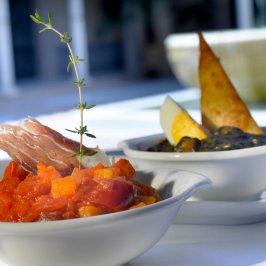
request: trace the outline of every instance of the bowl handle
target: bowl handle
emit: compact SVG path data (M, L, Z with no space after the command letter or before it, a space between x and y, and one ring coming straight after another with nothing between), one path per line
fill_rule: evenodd
M197 173L180 170L174 170L166 176L165 177L164 181L160 186L159 190L164 191L164 195L166 193L168 188L168 196L174 196L182 198L188 198L198 190L207 188L212 184L211 180L203 175Z

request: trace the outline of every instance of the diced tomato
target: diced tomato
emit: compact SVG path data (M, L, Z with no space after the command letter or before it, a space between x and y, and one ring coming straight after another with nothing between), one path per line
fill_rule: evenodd
M25 180L21 182L18 186L16 190L16 195L22 196L28 198L34 198L41 195L48 194L50 191L52 182L50 177L44 175L42 176L28 175Z
M99 215L105 213L140 207L153 203L160 199L158 194L155 189L137 182L132 179L135 174L135 170L127 160L123 159L116 162L112 167L104 167L104 164L99 164L94 167L87 169L81 169L75 168L70 176L62 177L58 171L53 167L47 167L38 163L36 175L30 174L23 170L21 166L15 162L11 162L7 167L4 174L4 178L0 183L0 221L17 222L30 222L44 220L58 220Z
M90 195L94 192L93 191L97 190L97 186L98 184L95 180L91 179L86 182L86 185L83 185L79 187L76 193L71 199L71 203L76 204L78 204L82 206L89 202Z
M16 197L13 202L11 212L13 212L17 217L19 221L23 221L24 219L24 218L31 207L32 205L31 201L27 199L20 197Z
M43 196L38 197L33 205L33 207L37 209L42 212L50 212L55 211L61 209L65 207L67 203L67 199L63 198L55 198L49 195L41 195Z
M110 211L117 211L125 209L130 205L134 204L134 186L130 183L123 179L117 178L113 179L106 179L98 180L98 184L94 188L88 196L88 201L94 205L101 206L105 208Z
M120 174L128 179L132 179L135 175L135 170L129 161L125 159L121 159L119 160L112 166L117 167L120 169Z
M10 161L8 165L6 167L4 171L3 179L15 177L16 176L15 173L17 169L16 170L17 166L17 163L14 161Z
M19 185L20 181L18 177L15 176L11 178L4 178L4 179L0 181L0 191L4 192L13 193L14 191L17 187Z
M49 216L51 217L53 214L57 218L53 220L59 219L62 215L62 211L61 210L66 206L67 202L67 200L62 198L53 198L52 196L48 195L43 195L39 197L38 197L35 202L24 217L23 218L23 222L28 221L26 222L34 221L47 218Z
M62 177L61 176L58 171L54 170L56 169L52 167L47 167L39 163L37 167L38 171L38 175L28 175L18 186L16 190L17 195L29 198L33 198L41 195L45 195L49 193L51 189L52 184L52 180L53 180L57 179Z
M57 211L47 212L43 212L40 214L39 221L52 221L65 219L67 219L63 217L62 212L63 211L59 210ZM74 218L73 216L72 218Z
M139 199L140 198L147 196L151 196L155 198L156 200L154 201L158 201L161 200L160 196L156 190L152 187L144 184L137 181L133 180L134 186L135 184L136 195Z
M0 215L4 214L10 209L12 202L12 196L8 193L1 191L0 192Z
M31 208L30 208L26 214L21 218L21 222L31 222L38 221L40 218L40 212L38 210Z
M20 222L18 215L10 209L5 215L1 216L1 221L8 222Z
M78 218L78 214L77 216L76 212L72 211L66 211L66 212L62 214L62 218L65 219L67 219Z
M96 170L103 169L105 168L103 164L101 163L100 163L95 166L87 169L83 169L75 168L74 169L71 175L74 179L77 185L83 184L87 182L90 179L94 177L94 173Z
M3 177L3 179L9 179L15 177L17 177L20 181L24 180L29 173L25 170L24 170L20 164L14 161L11 161L5 169Z

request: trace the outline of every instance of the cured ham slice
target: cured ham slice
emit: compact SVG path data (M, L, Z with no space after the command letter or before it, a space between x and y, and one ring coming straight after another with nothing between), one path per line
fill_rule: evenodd
M97 178L97 180L93 179L89 180L87 184L78 191L76 195L77 201L81 201L85 205L89 203L94 205L103 207L105 209L110 212L120 211L127 208L134 203L136 199L135 195L137 194L136 189L133 183L126 180L122 178L117 177L117 178L108 179L100 178L102 179Z
M12 125L4 124L0 125L0 148L9 154L10 157L21 164L24 169L35 174L38 162L47 165L52 166L63 175L70 174L73 169L79 166L79 161L77 157L72 155L79 149L79 143L65 137L58 132L42 124L33 118L25 119L20 125ZM102 161L108 164L108 159L106 155L98 149L92 149L84 146L83 148L87 154L98 152L93 156L88 156L88 158L84 158L85 164L96 164Z

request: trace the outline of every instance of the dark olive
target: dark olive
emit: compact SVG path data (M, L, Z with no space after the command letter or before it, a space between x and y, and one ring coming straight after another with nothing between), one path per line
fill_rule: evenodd
M176 151L181 152L188 152L199 151L200 147L200 140L196 138L187 137L183 137L177 145L175 149Z
M243 134L243 131L241 129L234 127L229 126L225 126L220 128L216 131L216 135L239 135Z
M217 136L221 135L225 135L229 133L227 132L230 132L232 128L233 127L225 126L223 127L222 127L218 129L214 132L214 135L219 135Z
M174 146L173 146L169 143L167 139L162 139L164 140L159 140L155 143L156 144L152 146L147 149L147 151L156 152L174 152Z

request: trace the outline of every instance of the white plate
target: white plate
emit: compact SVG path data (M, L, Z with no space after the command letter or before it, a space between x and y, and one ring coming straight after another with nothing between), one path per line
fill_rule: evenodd
M266 221L266 199L262 199L257 201L241 201L237 202L221 201L186 201L181 208L178 216L174 221L174 223L191 224L198 224L221 225L235 225L248 224Z

